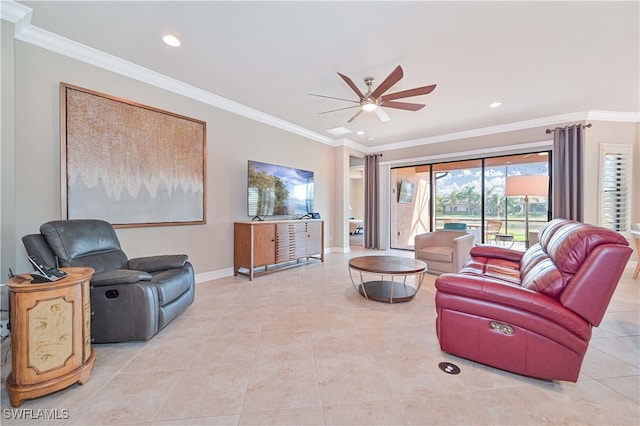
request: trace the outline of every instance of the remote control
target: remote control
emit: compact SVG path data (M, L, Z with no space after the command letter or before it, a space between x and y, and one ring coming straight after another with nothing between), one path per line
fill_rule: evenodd
M50 281L56 281L66 276L66 272L60 270L55 268L50 268L42 264L33 256L29 256L28 259L32 265L36 268L36 270L40 276Z

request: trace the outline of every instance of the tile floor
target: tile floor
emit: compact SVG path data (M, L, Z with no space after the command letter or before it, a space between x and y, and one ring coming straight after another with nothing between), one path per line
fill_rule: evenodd
M434 276L428 275L420 292L412 302L391 305L366 300L355 292L346 269L349 257L363 254L363 249L354 247L349 254L327 254L325 263L315 263L263 275L251 282L247 279L230 277L196 285L196 301L183 315L149 342L96 345L97 359L90 381L82 386L76 385L55 394L26 402L21 406L36 415L39 409L57 409L58 420L15 420L12 416L4 383L11 363L2 368L2 424L68 424L73 425L118 424L160 425L339 424L347 425L400 424L640 424L640 353L639 282L631 279L634 263L629 264L601 327L596 329L578 383L548 382L515 375L441 353L435 336ZM451 360L463 370L457 377L439 371L437 364Z

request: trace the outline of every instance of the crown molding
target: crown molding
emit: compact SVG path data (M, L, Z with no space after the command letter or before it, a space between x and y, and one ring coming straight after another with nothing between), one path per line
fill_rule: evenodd
M13 1L0 1L0 15L1 19L5 20L14 24L15 24L21 28L31 24L32 9L28 7Z
M640 122L640 112L629 112L607 111L594 110L588 112L587 120L602 121L627 122Z
M449 141L482 136L501 133L555 125L562 123L591 120L598 121L633 122L640 122L640 113L627 112L599 111L593 111L584 111L551 116L487 127L446 134L430 137L371 147L367 147L367 153L400 149Z
M2 2L2 19L5 19L5 4L7 7L7 20L16 23L21 21L26 23L20 26L16 25L14 37L19 40L42 48L89 64L142 82L248 118L319 142L335 146L335 140L310 130L204 90L109 54L50 32L35 26L31 25L31 9L13 2Z

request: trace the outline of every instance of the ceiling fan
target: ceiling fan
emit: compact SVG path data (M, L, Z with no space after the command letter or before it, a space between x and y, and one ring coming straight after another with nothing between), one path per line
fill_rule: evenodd
M374 77L367 77L364 81L367 86L367 92L363 94L348 76L338 73L338 74L356 94L360 100L354 100L314 94L308 95L357 103L358 105L321 112L323 114L358 107L361 109L352 117L348 121L349 124L356 119L363 112L375 112L379 119L384 122L389 121L390 117L386 113L381 107L391 108L414 111L421 109L426 105L422 104L394 101L399 99L429 94L436 88L436 84L416 88L393 93L385 95L384 93L399 81L403 76L403 71L401 66L397 66L375 90L372 90Z

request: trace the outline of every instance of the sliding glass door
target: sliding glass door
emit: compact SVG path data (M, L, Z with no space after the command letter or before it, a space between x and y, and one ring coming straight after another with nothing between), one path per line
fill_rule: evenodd
M537 233L541 226L548 221L550 208L548 204L550 163L548 152L531 153L398 168L391 169L391 248L402 249L413 249L413 240L416 234L442 229L465 229L475 236L476 243L493 244L522 250L537 241ZM534 191L534 185L542 185L543 189ZM517 190L513 183L521 183ZM507 192L507 182L511 192Z
M390 204L391 208L390 215L390 248L405 249L413 249L415 235L430 231L430 213L431 183L430 172L432 168L428 165L391 169L391 197Z

